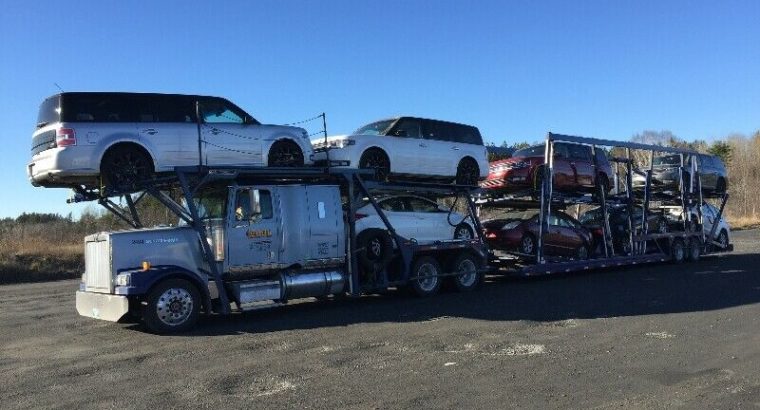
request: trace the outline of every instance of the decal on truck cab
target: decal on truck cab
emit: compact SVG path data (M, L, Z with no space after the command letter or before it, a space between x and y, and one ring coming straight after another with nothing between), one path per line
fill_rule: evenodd
M161 244L172 243L176 243L180 240L176 237L171 238L166 238L144 239L140 239L132 240L130 244L137 245Z
M247 230L246 234L248 238L256 238L271 237L272 233L270 229L264 229L260 230Z

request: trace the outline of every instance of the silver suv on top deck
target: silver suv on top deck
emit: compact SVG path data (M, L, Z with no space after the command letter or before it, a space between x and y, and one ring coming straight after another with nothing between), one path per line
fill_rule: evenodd
M34 186L55 187L82 185L89 188L130 185L138 180L152 177L155 173L170 172L177 166L198 165L200 159L204 165L223 166L299 166L312 163L312 148L306 130L296 127L262 124L232 102L220 97L172 94L97 92L66 92L49 97L42 103L32 141L32 159L26 170L31 182ZM196 113L196 102L200 110L200 133ZM199 138L202 143L199 154Z

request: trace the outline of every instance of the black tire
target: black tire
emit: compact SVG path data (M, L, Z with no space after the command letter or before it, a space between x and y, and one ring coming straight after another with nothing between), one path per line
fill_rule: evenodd
M148 294L143 303L143 320L146 327L153 332L160 334L177 333L190 330L195 324L199 315L201 304L200 294L196 287L186 280L182 279L168 279L157 284Z
M586 245L581 245L576 249L575 254L575 259L580 260L585 260L589 259L590 255L590 251Z
M535 236L529 233L525 233L520 242L520 246L519 251L524 254L536 255L537 251L537 242Z
M459 163L457 168L455 180L455 184L460 185L477 186L479 179L480 175L480 171L477 163L473 159L469 158L463 158Z
M481 269L482 263L481 259L476 257L468 252L464 252L454 259L450 266L450 272L460 272L460 274L451 278L457 291L464 292L472 291L479 285L482 280L482 273L478 271Z
M729 245L728 232L724 229L722 229L719 234L717 238L717 242L721 245L719 245L721 249L726 249Z
M371 272L375 272L380 270L386 266L392 257L393 249L391 239L387 232L379 229L369 229L360 233L357 238L358 260L364 269Z
M687 251L687 257L689 261L695 262L699 260L701 255L701 241L697 238L693 238L689 241L689 245Z
M679 238L675 238L672 242L670 248L671 259L673 263L679 264L685 261L686 255L686 248L683 239Z
M387 181L390 175L390 161L386 153L379 149L374 148L368 150L363 153L359 161L359 169L373 169L376 173L376 179L380 181Z
M423 256L414 261L410 279L410 285L415 294L420 297L428 297L437 293L441 285L441 269L439 264L434 257L427 256Z
M469 224L463 222L455 227L454 234L454 239L474 239L474 232L472 228Z
M275 142L269 150L268 159L268 166L273 167L300 167L304 166L304 156L302 150L295 142L288 140L281 140Z
M112 190L131 190L136 189L140 181L144 181L153 178L154 174L154 169L153 162L149 155L140 147L132 145L116 145L108 150L104 155L101 164L101 171L102 185Z

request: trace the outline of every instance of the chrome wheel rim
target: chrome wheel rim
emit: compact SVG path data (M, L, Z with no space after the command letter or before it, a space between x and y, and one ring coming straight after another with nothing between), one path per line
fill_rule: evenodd
M532 238L526 236L522 241L522 249L523 253L530 254L534 253L533 252L534 247Z
M473 286L477 279L477 267L473 261L469 259L465 259L460 262L458 267L458 271L461 274L457 276L457 280L461 286L466 288Z
M458 229L455 235L455 239L472 239L473 236L470 231L466 228L462 228Z
M191 316L194 306L192 295L185 288L169 288L159 297L156 306L156 315L161 322L169 326L175 326L180 325L186 321Z
M434 291L438 283L437 270L433 264L429 263L425 263L420 266L417 271L417 282L419 287L423 292L428 293Z

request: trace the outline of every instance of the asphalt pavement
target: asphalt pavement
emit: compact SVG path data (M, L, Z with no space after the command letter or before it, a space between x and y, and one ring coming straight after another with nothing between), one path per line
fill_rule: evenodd
M158 336L147 333L137 324L110 323L78 316L73 306L77 280L0 286L0 408L322 408L486 408L760 408L760 230L734 233L735 252L707 257L698 263L666 264L528 279L491 277L478 291L465 294L446 292L429 299L412 298L405 293L318 302L311 299L276 309L222 317L203 318L194 332L177 336Z

